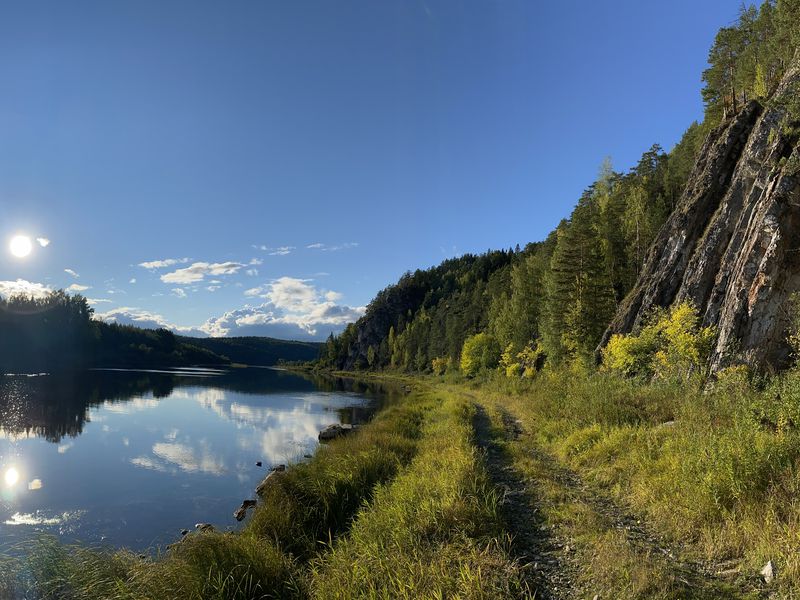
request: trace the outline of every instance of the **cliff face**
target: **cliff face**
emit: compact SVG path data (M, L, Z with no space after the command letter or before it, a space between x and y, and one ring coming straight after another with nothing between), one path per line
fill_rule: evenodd
M791 294L800 290L800 146L797 135L800 123L792 122L790 106L800 101L800 61L796 58L770 101L763 106L754 101L708 136L676 210L665 223L650 249L637 284L622 304L602 340L601 348L614 333L628 333L641 324L655 307L663 307L688 299L699 309L705 324L717 325L719 335L711 359L712 371L740 361L766 370L784 367L790 355L785 336L790 319L788 303Z

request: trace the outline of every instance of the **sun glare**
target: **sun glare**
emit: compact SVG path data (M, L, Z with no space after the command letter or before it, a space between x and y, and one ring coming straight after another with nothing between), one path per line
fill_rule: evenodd
M18 235L11 239L9 246L11 253L16 257L23 258L30 254L32 247L31 239L28 236Z
M7 486L10 487L14 486L19 480L19 473L15 467L11 467L6 470L4 475L4 479Z

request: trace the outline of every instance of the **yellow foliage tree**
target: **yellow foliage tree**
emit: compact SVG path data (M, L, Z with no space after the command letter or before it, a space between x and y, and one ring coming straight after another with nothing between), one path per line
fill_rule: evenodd
M487 333L481 332L466 339L463 345L460 366L463 373L468 377L473 377L483 370L495 368L498 364L501 353L498 345L495 339Z
M716 334L715 327L701 327L698 312L689 302L684 302L664 311L658 311L648 323L636 334L622 335L618 334L613 336L603 351L603 369L627 376L640 376L662 378L686 378L695 373L704 373Z

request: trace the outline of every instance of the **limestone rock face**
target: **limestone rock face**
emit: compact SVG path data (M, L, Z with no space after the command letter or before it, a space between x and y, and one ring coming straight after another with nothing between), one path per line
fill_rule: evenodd
M602 339L601 348L614 333L631 333L656 308L687 300L699 309L705 325L717 325L719 335L710 361L714 371L734 363L745 363L761 369L773 370L785 366L790 356L785 334L790 321L789 296L800 289L800 151L797 134L800 124L792 121L790 105L800 103L800 59L796 58L772 98L763 106L754 100L716 129L706 141L678 205L660 231L650 249L637 284L624 301Z

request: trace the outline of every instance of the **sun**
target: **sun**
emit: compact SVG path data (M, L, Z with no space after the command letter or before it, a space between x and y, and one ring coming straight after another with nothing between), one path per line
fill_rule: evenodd
M16 468L10 467L5 473L4 477L6 485L9 487L13 487L17 483L19 479L19 473Z
M17 235L11 239L9 246L11 253L16 257L23 258L29 255L32 250L32 245L31 240L29 237L22 235Z

